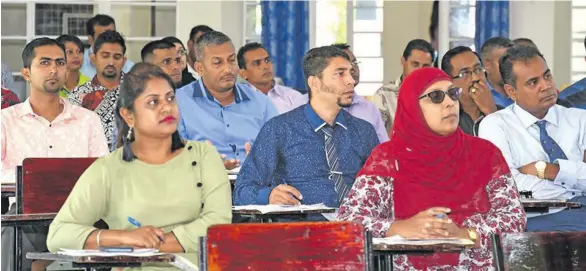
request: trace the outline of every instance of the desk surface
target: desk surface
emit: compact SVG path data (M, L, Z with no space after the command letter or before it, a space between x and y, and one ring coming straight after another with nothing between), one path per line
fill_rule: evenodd
M15 184L1 184L1 191L2 193L7 192L15 192L16 188Z
M281 215L300 215L313 214L330 213L334 213L336 210L332 208L326 208L326 209L304 210L279 211L271 212L267 213L263 213L258 210L232 210L233 215L234 214L245 215L260 215L264 216Z
M372 248L374 252L383 253L390 253L413 252L456 252L461 251L465 249L473 248L475 246L472 244L468 245L456 244L444 244L422 245L417 245L395 244L373 244Z
M528 201L522 201L522 204L524 208L564 208L562 207L571 208L580 208L581 204L577 202L573 202L551 201L532 201L526 202Z
M176 256L172 254L166 254L154 256L144 257L116 256L111 257L95 256L72 256L64 255L53 253L42 253L30 252L26 254L27 259L40 260L44 260L66 262L78 263L93 264L110 264L113 266L119 266L116 264L139 263L174 262Z
M10 227L13 226L39 225L49 225L52 221L56 215L56 213L46 213L42 214L20 214L2 215L1 218L2 226Z

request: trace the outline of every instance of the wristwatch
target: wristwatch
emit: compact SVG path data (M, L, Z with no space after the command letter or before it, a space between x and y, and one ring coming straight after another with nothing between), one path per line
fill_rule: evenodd
M478 238L477 233L473 230L469 228L467 230L469 238L471 241L476 242L476 241Z
M535 163L535 167L537 172L537 177L541 179L545 179L545 172L547 165L544 161L538 161Z

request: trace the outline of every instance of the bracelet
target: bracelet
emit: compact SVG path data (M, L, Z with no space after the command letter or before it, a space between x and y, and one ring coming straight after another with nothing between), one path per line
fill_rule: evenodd
M97 246L99 249L100 245L100 236L103 231L104 230L99 230L97 234Z

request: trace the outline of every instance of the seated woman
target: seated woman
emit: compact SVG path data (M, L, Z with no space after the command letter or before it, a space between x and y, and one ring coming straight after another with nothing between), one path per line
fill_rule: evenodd
M77 249L96 249L100 247L118 247L155 248L168 253L183 253L193 263L197 262L198 237L206 235L207 229L210 225L231 223L231 190L227 174L219 154L215 148L203 142L182 142L177 131L179 114L171 78L156 66L140 62L132 68L122 84L116 113L119 130L119 144L124 146L95 161L80 178L66 201L50 226L47 243L50 252L57 252L60 248ZM92 226L100 218L109 225L109 230L101 230ZM139 222L142 226L131 223L132 219Z
M56 41L64 45L66 54L67 62L67 70L68 68L67 78L64 86L60 91L60 97L67 98L68 96L75 87L82 85L91 80L90 78L82 74L80 70L83 62L84 54L84 49L83 44L77 36L64 34L58 37Z
M490 245L490 234L506 232L522 232L526 224L526 216L520 202L518 192L507 165L499 149L487 141L464 134L458 126L459 107L458 98L462 89L455 88L450 77L437 68L423 68L407 76L400 89L397 112L391 140L378 146L373 152L358 175L355 183L339 209L339 219L359 221L378 238L397 235L407 238L455 238L470 239L476 242L476 248L458 253L437 253L425 256L402 255L394 257L394 270L485 270L493 266Z

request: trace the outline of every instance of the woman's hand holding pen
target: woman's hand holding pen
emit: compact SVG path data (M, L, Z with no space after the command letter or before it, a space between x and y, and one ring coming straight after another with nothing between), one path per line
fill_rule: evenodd
M273 188L269 196L269 204L290 205L300 205L303 198L300 192L295 188L291 186L285 184L281 184Z
M454 222L445 215L450 212L450 208L440 207L432 207L413 216L407 219L401 220L395 220L389 229L387 236L399 235L404 238L420 238L424 239L433 238L443 238L450 237L449 225Z
M129 231L123 232L121 235L124 245L129 246L140 248L154 248L158 249L164 241L164 233L162 229L156 228L152 226L145 226Z

